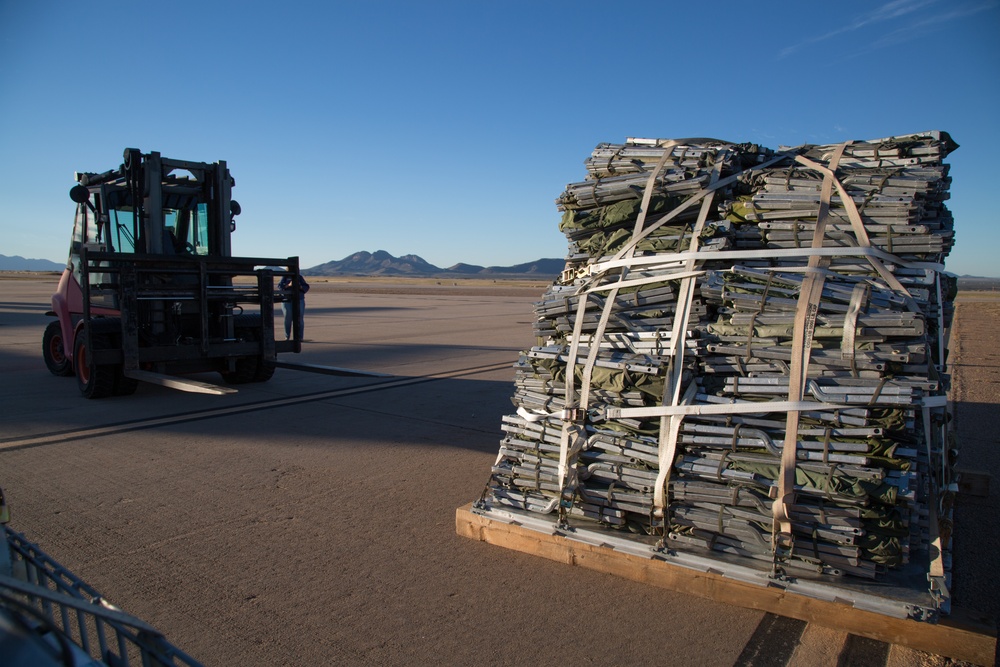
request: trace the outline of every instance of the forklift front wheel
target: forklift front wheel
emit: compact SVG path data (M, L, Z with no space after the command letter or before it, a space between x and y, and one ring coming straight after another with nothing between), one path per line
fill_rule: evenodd
M53 375L65 377L73 375L72 365L65 353L64 343L60 324L58 320L49 323L44 332L42 344L43 358L47 368Z
M93 364L91 351L87 349L84 332L81 331L77 336L75 348L74 361L77 383L82 395L89 399L103 398L112 395L115 385L116 374L113 366L102 365L100 366ZM107 342L107 337L99 334L92 334L92 340L94 347L103 349L103 344Z

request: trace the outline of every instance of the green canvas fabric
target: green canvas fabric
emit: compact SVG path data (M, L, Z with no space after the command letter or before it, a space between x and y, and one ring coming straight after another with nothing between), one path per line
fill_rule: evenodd
M829 497L841 496L846 499L857 501L871 501L891 506L897 503L897 488L889 484L869 482L843 473L837 466L830 466L830 472L826 474L800 468L795 469L795 483L802 487L825 495ZM773 464L741 461L728 461L726 468L754 473L771 480L779 479L780 466L777 462Z
M621 393L631 390L636 390L648 396L654 401L658 400L662 395L663 389L663 378L642 373L636 373L626 370L611 369L597 366L592 370L591 383L594 387L617 393ZM564 383L566 378L566 364L560 360L536 359L533 364L548 371L555 381ZM583 378L583 368L582 364L577 364L575 370L575 378L580 382Z
M641 209L641 201L637 199L631 199L592 209L578 210L568 210L563 214L559 227L560 231L567 233L590 229L594 230L631 224L635 222ZM683 201L680 197L652 196L647 216L669 212Z

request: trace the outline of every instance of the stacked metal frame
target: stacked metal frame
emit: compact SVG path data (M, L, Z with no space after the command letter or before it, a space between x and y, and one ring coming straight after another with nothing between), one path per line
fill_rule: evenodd
M945 132L932 132L833 145L768 148L709 139L629 139L623 144L600 144L586 161L587 179L569 185L557 201L569 247L566 269L535 306L537 346L524 352L516 366L514 413L503 418L504 438L479 508L503 507L551 517L558 524L609 528L667 549L731 555L756 562L776 576L846 575L874 581L916 560L927 571L936 603L946 608L953 446L948 425L945 353L955 285L942 264L953 242L953 220L945 205L950 183L945 156L958 147Z

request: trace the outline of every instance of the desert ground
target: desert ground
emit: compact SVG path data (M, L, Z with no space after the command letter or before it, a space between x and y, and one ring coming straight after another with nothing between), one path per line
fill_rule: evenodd
M500 418L511 410L513 364L520 350L532 346L532 306L546 284L472 281L315 280L308 296L304 351L291 361L388 373L390 378L332 376L279 369L269 383L240 386L238 394L206 397L143 383L133 396L93 401L81 398L72 379L49 375L41 358L41 338L55 277L8 275L0 279L5 295L0 301L0 481L11 509L12 525L121 608L161 629L170 641L206 665L342 665L479 664L738 665L946 665L946 659L817 627L795 627L765 613L676 593L457 537L454 510L480 497L501 437ZM1000 613L998 499L1000 404L1000 301L987 293L962 293L951 338L954 400L961 469L994 481L986 495L962 496L957 502L952 592L955 604L996 618Z

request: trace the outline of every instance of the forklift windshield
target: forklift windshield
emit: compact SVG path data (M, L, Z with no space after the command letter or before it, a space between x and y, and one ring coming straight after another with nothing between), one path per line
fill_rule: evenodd
M176 254L208 255L208 212L206 204L201 203L192 209L175 210L171 209L164 209L164 227L170 236ZM170 249L164 245L164 252L169 253Z
M163 208L163 238L162 242L163 254L170 255L192 255L208 256L209 250L208 204L198 203L189 208L175 209ZM142 252L136 248L137 232L132 206L123 206L109 209L110 232L107 237L115 252L129 253Z

